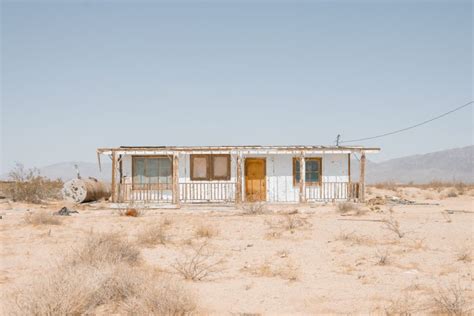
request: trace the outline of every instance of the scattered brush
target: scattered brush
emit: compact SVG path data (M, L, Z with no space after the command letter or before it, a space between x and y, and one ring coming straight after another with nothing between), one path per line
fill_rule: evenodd
M342 202L337 204L337 211L342 214L345 214L352 211L356 211L360 208L354 203L350 202Z
M467 315L470 310L469 306L469 302L465 295L464 291L459 284L455 285L452 285L446 288L441 288L436 294L433 298L434 304L435 314L456 315Z
M382 250L378 249L376 252L377 264L378 265L384 266L388 264L389 264L390 260L389 250L388 249Z
M261 202L246 202L241 205L241 209L242 209L244 215L258 215L266 213L265 204Z
M59 199L61 196L61 189L64 183L60 180L51 180L40 175L39 170L35 168L26 170L23 165L17 164L13 170L9 174L9 178L11 182L4 190L7 196L9 196L13 201L17 201L33 203L41 203L46 200L55 199Z
M451 190L450 188L446 194L447 197L449 198L453 198L458 196L458 194L455 188L451 188Z
M195 234L197 237L202 238L211 238L217 236L219 232L215 227L208 225L203 224L201 223L196 229Z
M137 240L138 244L144 245L149 247L154 246L160 244L164 245L169 242L169 238L168 231L169 226L163 221L162 222L153 224L149 224L143 229L138 233Z
M62 222L59 217L54 216L50 213L45 211L40 211L36 212L29 213L31 212L29 212L25 214L24 219L27 224L38 226L39 225L58 225L62 224Z
M181 258L176 260L172 267L173 267L176 272L187 280L200 281L208 278L212 275L222 270L223 259L217 259L214 252L210 250L209 243L208 245L207 241L197 245L192 246L191 252L185 252Z
M394 233L400 238L401 238L406 235L405 234L400 228L399 222L393 217L391 215L388 219L384 219L384 228Z
M277 277L285 280L292 281L297 281L299 278L299 269L295 265L288 261L283 264L278 265L272 264L268 261L266 261L254 267L245 267L241 270L247 272L254 276L261 277Z
M380 189L388 190L392 191L396 191L397 189L397 184L394 182L382 182L380 183L376 183L374 186L375 188Z
M353 231L351 232L347 232L343 230L340 230L339 234L335 236L335 240L340 241L346 242L350 242L354 244L363 245L369 245L374 244L374 241L368 237L364 236L361 236L357 234Z
M302 229L310 227L312 225L308 221L308 219L297 213L290 213L278 216L277 220L266 220L265 223L269 226L272 231L273 235L280 237L281 233L285 231L289 231L293 233L298 229Z
M140 253L139 249L116 233L106 233L104 234L93 234L88 237L85 242L80 248L75 250L70 262L72 265L83 264L94 266L100 265L106 263L116 264L120 263L137 264L140 260Z
M418 303L414 297L408 295L404 295L403 297L395 300L391 300L388 306L384 308L386 316L407 316L414 315L420 312L420 307Z
M457 259L458 261L462 261L468 263L468 262L472 262L472 251L470 247L465 247L460 249L459 249L456 254Z

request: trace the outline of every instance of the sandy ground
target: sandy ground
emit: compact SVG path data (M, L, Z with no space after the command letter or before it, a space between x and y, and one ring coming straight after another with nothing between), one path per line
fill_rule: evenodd
M262 215L243 215L241 211L233 208L218 209L204 206L183 208L179 210L148 210L138 218L119 216L117 210L110 209L106 203L83 206L71 206L80 212L62 219L62 225L29 225L24 219L26 212L57 211L65 203L57 202L46 205L36 205L6 202L0 203L0 265L0 292L27 285L31 278L47 270L93 232L118 232L133 242L148 225L167 219L171 222L167 231L169 242L151 247L139 245L146 264L157 267L167 273L176 273L172 265L196 244L207 243L213 260L222 262L206 280L184 282L197 296L199 314L240 314L244 313L269 314L384 313L403 301L419 312L430 311L438 294L452 286L459 287L468 302L474 301L472 255L474 228L473 194L468 192L457 197L443 197L435 191L406 188L396 194L424 203L439 203L439 205L396 205L392 207L383 204L378 210L356 215L338 214L336 204L326 204L279 206L266 206L267 213ZM391 217L398 221L403 237L387 229L381 220ZM195 232L201 226L211 231L211 237L199 237ZM288 228L288 217L281 213L299 211L293 216L295 228ZM370 196L396 193L370 188ZM446 209L469 211L443 214ZM460 254L467 252L470 257L460 259ZM379 262L386 254L386 263Z

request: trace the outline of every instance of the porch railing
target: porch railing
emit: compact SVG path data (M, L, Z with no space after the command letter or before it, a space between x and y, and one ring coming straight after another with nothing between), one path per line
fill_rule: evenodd
M307 201L322 201L339 200L354 199L358 199L359 195L359 183L337 182L323 182L319 185L315 186L305 186L305 196Z
M172 183L158 183L136 184L127 183L127 184L121 183L123 184L118 184L118 202L121 203L134 202L157 203L163 202L164 203L168 203L172 202Z
M183 203L192 202L235 202L236 182L191 182L187 183L179 183L180 193L180 199Z

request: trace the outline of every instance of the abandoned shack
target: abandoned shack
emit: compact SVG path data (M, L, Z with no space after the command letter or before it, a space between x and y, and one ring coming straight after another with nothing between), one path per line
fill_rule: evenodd
M158 147L135 147L123 146L118 148L99 148L97 151L100 165L100 155L108 155L112 161L112 188L111 201L117 203L143 202L147 204L171 203L176 205L190 203L239 203L243 202L298 203L351 200L364 202L365 154L379 152L380 148L307 146L229 146L183 147L166 146ZM354 182L351 178L351 155L360 156L359 182Z

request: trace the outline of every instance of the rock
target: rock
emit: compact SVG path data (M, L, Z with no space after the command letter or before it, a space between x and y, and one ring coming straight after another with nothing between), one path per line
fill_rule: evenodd
M53 215L64 216L69 216L73 213L78 213L78 211L71 209L70 209L66 207L62 207L60 210L54 213L53 214Z

